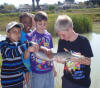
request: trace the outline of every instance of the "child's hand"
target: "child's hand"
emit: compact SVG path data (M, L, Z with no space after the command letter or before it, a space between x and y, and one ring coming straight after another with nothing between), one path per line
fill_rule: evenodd
M74 57L70 59L72 60L70 61L76 62L80 62L81 60L81 58ZM73 55L78 56L82 56L81 53L73 53Z
M65 64L66 61L59 56L56 57L56 62L60 63Z
M40 47L40 51L42 51L50 58L54 57L53 56L53 54L51 50L52 49L49 49L45 47Z
M57 73L54 69L54 77L58 76L57 75Z
M53 54L51 50L52 49L47 49L46 53L45 51L46 54L50 59L53 58Z
M28 52L38 52L39 48L39 45L35 43L34 42L33 46L32 46L28 48Z

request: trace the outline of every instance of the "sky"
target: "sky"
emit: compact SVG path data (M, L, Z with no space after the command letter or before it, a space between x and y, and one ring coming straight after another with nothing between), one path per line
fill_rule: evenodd
M21 4L30 4L31 5L32 4L32 0L0 0L0 5L6 3L15 5L17 7ZM59 2L57 1L64 2L64 0L40 0L40 4L45 4L45 3L49 4L53 4ZM87 0L74 0L77 2L82 2Z

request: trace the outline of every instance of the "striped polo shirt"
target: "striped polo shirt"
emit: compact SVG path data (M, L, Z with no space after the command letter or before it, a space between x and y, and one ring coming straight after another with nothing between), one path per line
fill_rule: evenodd
M24 78L23 76L23 72L27 72L28 71L26 67L24 65L22 61L21 56L26 49L27 51L27 48L33 44L29 43L21 44L21 43L20 41L16 42L12 42L8 39L10 38L6 38L6 40L0 42L0 49L3 61L2 63L1 76L1 81L2 87L8 88L9 87L13 88L13 86L15 86L19 85L23 82Z

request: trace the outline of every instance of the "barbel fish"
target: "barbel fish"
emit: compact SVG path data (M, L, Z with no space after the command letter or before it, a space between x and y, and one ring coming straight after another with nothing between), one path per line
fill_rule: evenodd
M84 56L75 54L71 54L71 53L67 51L63 52L53 53L51 55L52 58L48 57L48 55L47 55L42 51L37 51L39 52L35 52L35 55L42 60L49 61L55 61L58 56L59 56L66 61L70 60L70 58L84 58Z

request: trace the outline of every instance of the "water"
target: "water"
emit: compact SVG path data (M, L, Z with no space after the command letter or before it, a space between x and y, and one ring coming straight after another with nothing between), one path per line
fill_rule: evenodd
M99 71L100 67L99 69L100 65L100 58L99 60L100 56L100 47L99 49L100 45L100 34L92 33L91 36L91 41L90 41L94 55L93 59L92 57L91 70L91 75L92 83L91 88L100 88L100 69Z
M90 88L100 88L100 69L99 71L100 63L100 58L99 60L100 56L100 47L99 49L100 45L100 33L96 34L97 33L91 33L87 34L84 34L84 36L85 36L89 39L94 55L93 59L92 57L91 70L91 77L92 81L91 86ZM54 62L56 70L57 70L57 77L55 77L55 88L61 88L61 78L63 74L63 64L61 64ZM53 49L55 53L57 49L58 38L53 38L54 45L54 49ZM5 36L1 36L0 34L0 41L5 39Z
M5 40L6 36L7 35L2 35L4 36L0 35L0 41Z

